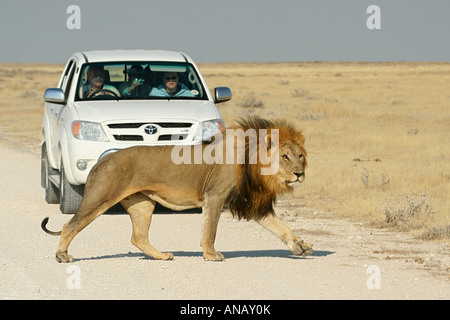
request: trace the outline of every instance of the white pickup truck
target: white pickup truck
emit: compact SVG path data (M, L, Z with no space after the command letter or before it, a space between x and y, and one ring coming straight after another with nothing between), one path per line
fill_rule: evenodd
M47 89L44 95L45 109L42 126L41 184L45 191L45 198L48 203L59 204L62 213L75 213L79 208L88 174L99 158L110 152L136 145L162 145L195 144L208 139L225 126L215 103L231 100L231 90L226 87L218 87L211 93L196 65L185 53L155 50L101 50L74 53L67 63L56 88Z

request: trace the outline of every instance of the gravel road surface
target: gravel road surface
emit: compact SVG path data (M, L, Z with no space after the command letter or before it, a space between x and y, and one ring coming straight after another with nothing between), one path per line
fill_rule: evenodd
M292 216L292 206L283 207L286 200L281 199L277 206L280 211L286 213L283 219L306 241L314 244L315 251L312 256L301 258L292 256L285 245L273 235L254 222L235 221L225 210L219 224L216 248L226 256L224 262L207 262L203 260L200 244L201 215L197 213L173 213L164 209L154 214L150 234L151 243L161 250L174 252L174 261L156 261L147 257L131 244L131 222L127 214L118 210L102 215L75 238L69 250L76 260L70 264L60 264L53 258L60 238L43 233L39 225L44 217L50 217L49 229L58 231L70 216L60 214L58 205L46 205L40 183L40 157L37 150L23 150L0 145L0 170L1 174L0 201L1 214L0 233L0 299L450 299L449 244L419 241L407 234L399 234L383 229L371 229L360 224L341 220Z

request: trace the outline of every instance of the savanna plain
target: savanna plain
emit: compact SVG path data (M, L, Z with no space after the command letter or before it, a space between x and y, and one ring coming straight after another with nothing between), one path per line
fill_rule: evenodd
M306 138L306 149L308 153L308 165L305 182L291 194L278 199L281 209L278 214L285 219L294 220L301 216L310 219L344 219L374 228L410 235L419 243L438 243L448 248L450 234L450 63L370 63L291 62L287 63L254 63L198 64L210 89L219 86L229 86L234 96L231 101L217 105L227 125L241 117L256 115L269 119L286 118L303 131ZM60 64L24 64L0 63L0 141L12 148L39 153L43 107L43 94L46 88L56 86L64 66ZM440 266L440 272L449 275L450 271L447 266Z
M234 99L218 106L226 124L231 125L235 119L249 115L258 115L269 119L286 118L302 130L306 137L309 165L304 186L293 195L306 210L324 216L339 216L364 222L379 227L392 227L402 231L412 232L420 239L450 239L450 233L450 81L450 64L428 63L271 63L203 64L199 65L209 87L225 85L232 89ZM16 146L38 148L41 137L40 128L43 110L43 93L47 87L55 87L64 65L28 64L2 64L0 66L0 129L2 142Z

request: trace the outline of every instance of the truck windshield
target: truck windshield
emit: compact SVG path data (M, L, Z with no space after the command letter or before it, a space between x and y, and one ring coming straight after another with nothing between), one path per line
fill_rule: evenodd
M207 100L208 98L201 80L193 66L188 63L138 62L116 62L112 63L96 63L86 64L82 66L76 94L76 101L95 100L111 100L134 99L144 100L153 99L184 99Z

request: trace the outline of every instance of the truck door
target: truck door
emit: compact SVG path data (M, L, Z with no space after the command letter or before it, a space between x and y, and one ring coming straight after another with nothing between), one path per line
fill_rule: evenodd
M62 128L61 117L63 112L66 107L72 80L75 69L76 63L72 59L67 65L63 75L60 81L59 88L63 90L66 98L66 104L62 104L50 103L46 102L45 106L46 108L46 112L49 116L50 131L51 139L50 143L51 153L52 154L48 156L53 158L53 163L57 169L58 167L58 163L61 158L59 147L59 140L60 132Z

